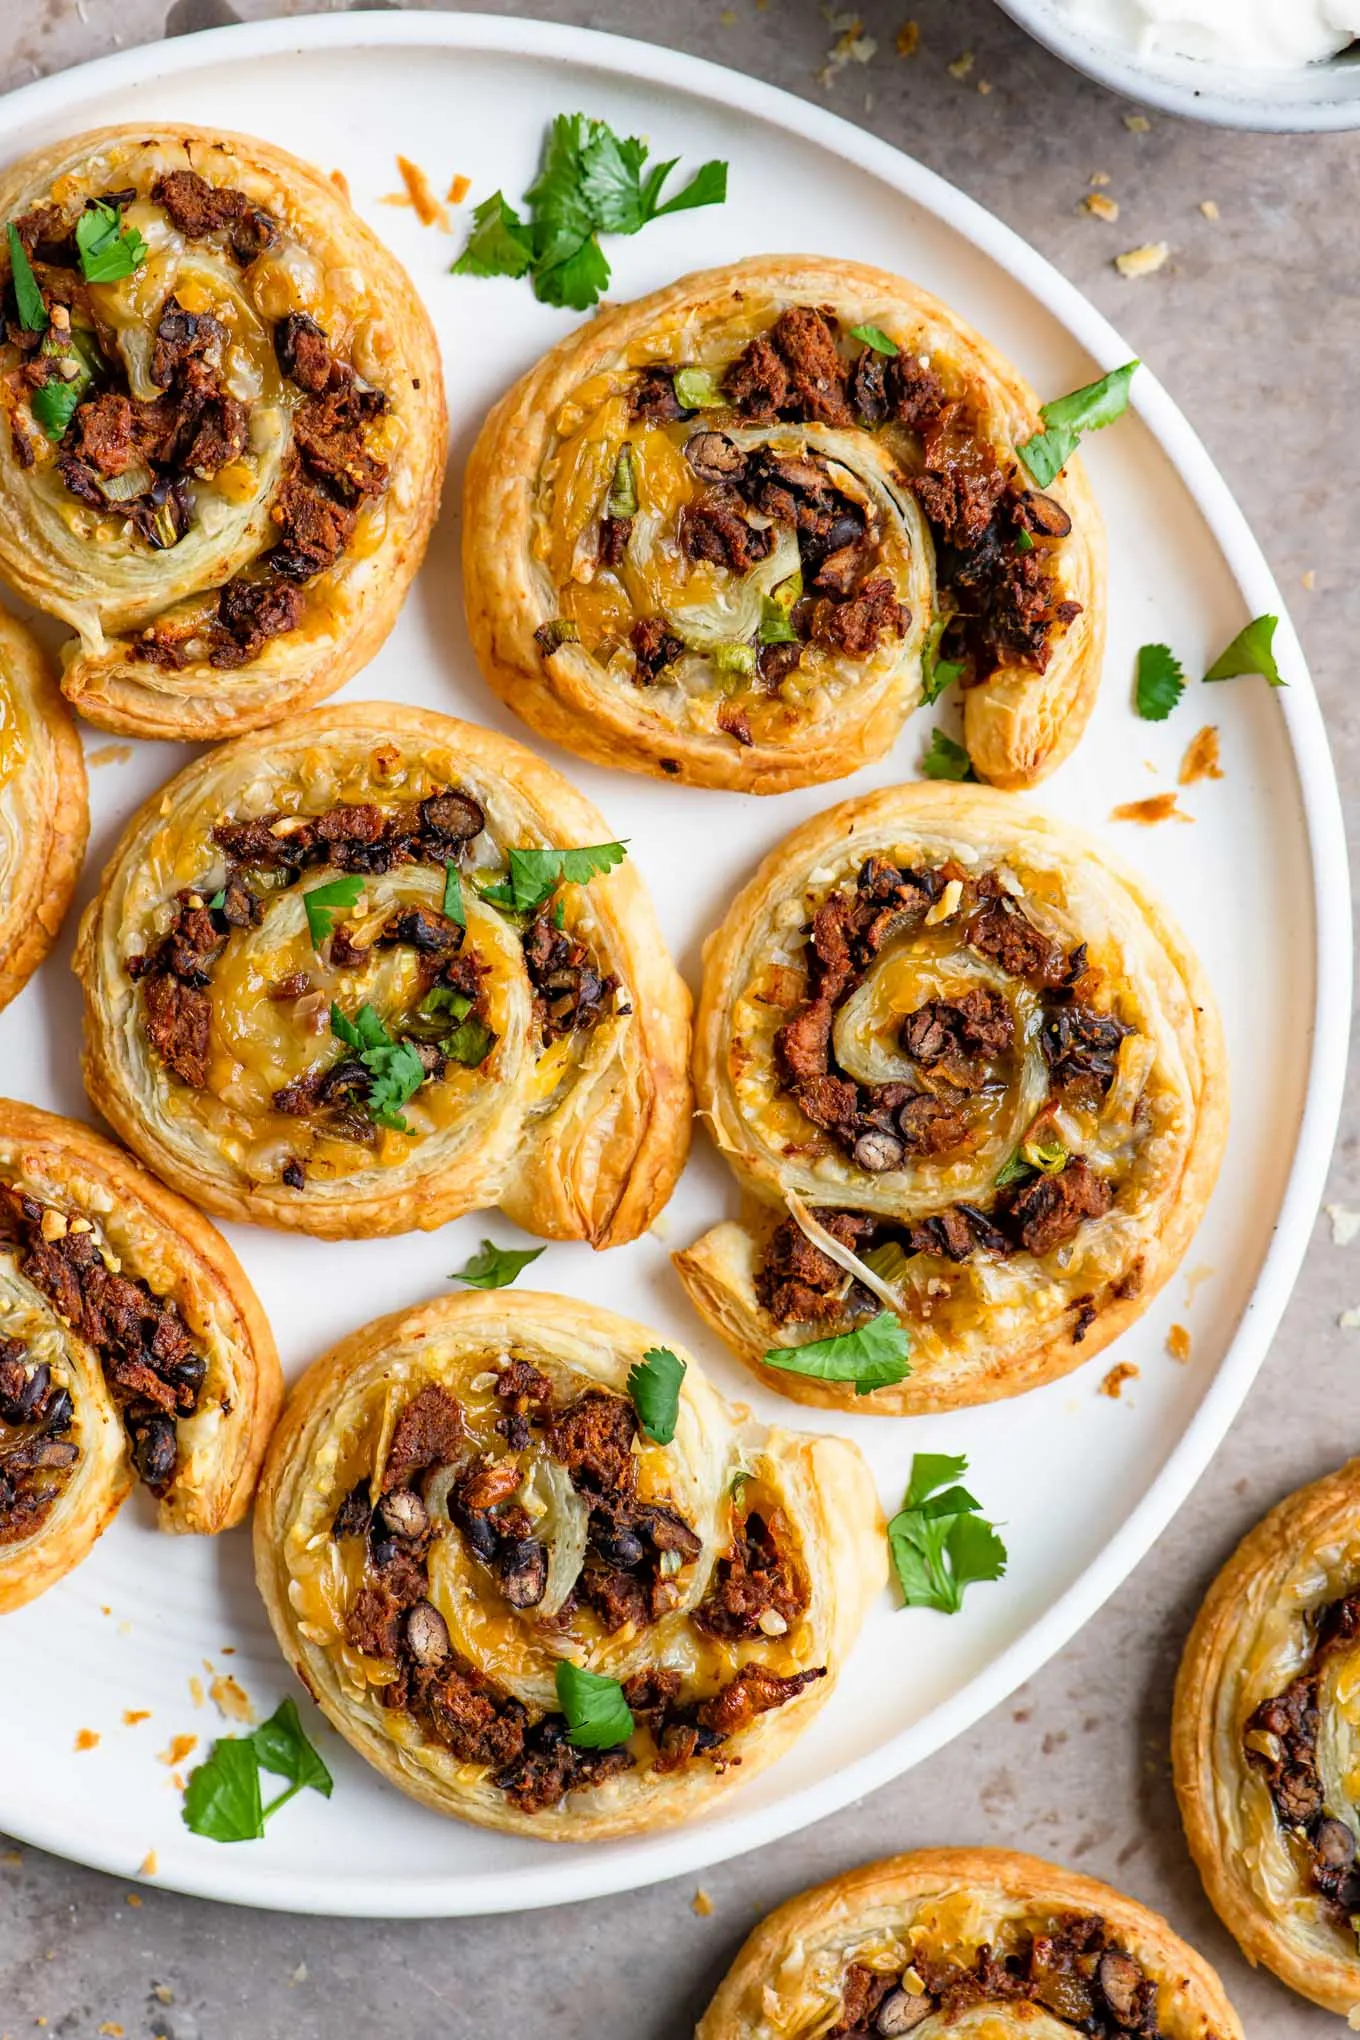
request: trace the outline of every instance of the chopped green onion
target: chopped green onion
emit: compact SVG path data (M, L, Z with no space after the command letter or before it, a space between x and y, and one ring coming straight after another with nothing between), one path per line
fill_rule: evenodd
M1056 1140L1023 1142L1020 1153L1025 1163L1042 1174L1053 1175L1061 1173L1068 1161L1068 1151L1062 1142Z
M621 447L616 463L606 505L607 515L612 519L631 518L637 514L639 506L631 445L626 441Z
M574 620L566 618L555 618L538 627L533 635L541 652L547 657L567 643L580 643L579 627Z

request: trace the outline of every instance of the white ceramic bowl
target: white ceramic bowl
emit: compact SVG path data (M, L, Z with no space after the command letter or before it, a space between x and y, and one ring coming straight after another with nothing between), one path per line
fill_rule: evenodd
M1174 114L1222 126L1283 132L1340 130L1360 127L1360 62L1352 55L1291 70L1242 69L1174 55L1142 56L1091 32L1074 19L1060 0L998 0L998 4L1037 40L1074 67L1121 95Z

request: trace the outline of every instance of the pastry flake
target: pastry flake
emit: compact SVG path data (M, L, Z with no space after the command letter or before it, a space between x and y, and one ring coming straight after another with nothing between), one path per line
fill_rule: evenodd
M9 613L0 609L0 1008L14 998L51 949L68 909L83 858L88 832L87 778L79 736L38 641Z

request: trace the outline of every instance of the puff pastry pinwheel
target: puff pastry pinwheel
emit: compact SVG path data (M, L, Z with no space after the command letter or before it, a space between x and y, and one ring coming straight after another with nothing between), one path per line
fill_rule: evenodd
M460 1213L494 1204L537 1234L613 1246L644 1231L668 1197L689 1145L689 996L668 957L641 879L597 813L559 775L511 740L436 714L381 703L321 709L201 756L131 821L82 924L75 965L85 992L85 1075L90 1097L147 1165L211 1213L333 1237L364 1237L439 1226Z
M142 735L216 738L259 727L330 694L371 657L393 624L436 515L444 462L445 412L437 340L410 280L329 179L280 150L248 136L153 123L99 129L31 155L0 174L0 567L30 601L72 627L61 685L85 717L109 729Z
M696 1366L641 1325L559 1295L466 1293L369 1323L315 1364L294 1389L265 1463L255 1514L257 1578L283 1651L335 1727L397 1786L438 1811L492 1828L581 1841L650 1829L691 1817L788 1747L825 1701L885 1573L885 1539L869 1472L853 1444L756 1426L719 1396Z
M1077 742L1095 700L1104 635L1104 542L1098 514L1078 461L1042 494L1019 466L1015 447L1043 429L1035 398L1013 368L953 312L902 278L860 264L815 257L762 257L696 275L595 319L548 354L493 410L470 459L465 492L464 565L470 631L488 682L532 727L586 758L699 784L769 793L845 776L889 749L910 709L939 690L946 661L964 678L966 740L978 773L1003 786L1028 785L1052 770Z
M80 870L88 833L87 783L82 748L75 727L38 643L20 623L0 608L0 1008L14 998L51 949L67 910Z
M1242 2028L1214 1970L1154 1912L1097 1880L1003 1849L922 1850L868 1865L786 1902L750 1935L696 2031L696 2040L841 2040L841 2036L915 2036L915 2040L1172 2040L1242 2040Z
M169 1532L215 1533L239 1521L246 1511L283 1388L270 1327L241 1267L215 1228L112 1143L80 1124L12 1101L0 1100L0 1612L9 1612L44 1591L81 1561L138 1480L155 1499L158 1527Z
M822 1343L887 1310L896 1313L910 1333L912 1374L875 1390L869 1408L895 1414L944 1409L1019 1393L1088 1359L1139 1314L1182 1255L1215 1180L1227 1126L1225 1056L1216 1012L1199 968L1168 916L1095 840L986 788L922 783L851 800L804 824L771 854L708 942L694 1058L700 1110L751 1200L747 1223L725 1222L675 1259L697 1308L769 1384L808 1402L852 1407L857 1384L763 1362L775 1349Z
M1301 1996L1360 2023L1360 1620L1360 1465L1360 1459L1287 1498L1245 1538L1212 1587L1189 1639L1178 1678L1173 1723L1174 1781L1190 1846L1214 1907L1252 1964L1263 1963Z

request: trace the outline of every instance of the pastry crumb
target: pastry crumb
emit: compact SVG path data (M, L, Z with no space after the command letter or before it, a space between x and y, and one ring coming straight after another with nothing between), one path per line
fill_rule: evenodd
M76 1752L86 1752L97 1747L101 1739L99 1733L87 1728L81 1728L76 1734L73 1747Z
M395 160L404 185L403 191L386 194L379 200L383 204L413 209L422 226L438 226L443 233L451 231L446 211L436 196L427 174L420 166L398 153Z
M459 173L453 177L446 195L446 202L455 206L463 204L471 188L472 180L465 174Z
M22 1862L21 1852L17 1849L9 1849L0 1854L0 1862L9 1867L19 1867Z
M151 1718L151 1710L128 1709L123 1712L122 1718L125 1725L134 1726Z
M159 1760L169 1768L174 1769L197 1747L198 1737L192 1734L181 1734L174 1737L166 1750L159 1754Z
M1192 1305L1195 1295L1207 1280L1211 1279L1216 1271L1211 1264L1199 1264L1187 1273L1185 1279L1186 1289L1185 1302L1187 1310Z
M224 1718L247 1724L253 1723L256 1718L254 1707L245 1691L231 1675L219 1675L213 1679L209 1687L209 1695Z
M1173 1360L1183 1364L1190 1360L1192 1349L1191 1335L1188 1329L1180 1324L1173 1324L1168 1331L1166 1345L1168 1353Z
M1144 243L1114 257L1114 265L1122 277L1131 280L1136 280L1160 270L1169 258L1170 248L1167 242Z
M965 50L946 66L950 75L961 82L967 78L974 66L975 58L972 50Z
M202 1681L195 1675L190 1675L188 1682L189 1690L192 1703L195 1708L201 1708L206 1700Z
M99 2035L107 2036L107 2040L125 2040L125 2028L120 2024L114 2021L104 2021L98 2028Z
M1117 1364L1109 1370L1101 1382L1099 1393L1112 1400L1121 1400L1124 1385L1129 1381L1139 1377L1141 1371L1136 1364L1126 1361Z
M991 81L987 79L983 78L978 80L976 89L979 95L986 96L992 92L993 88Z
M1081 201L1081 209L1104 222L1113 223L1119 219L1120 209L1118 202L1101 191L1094 190L1088 192Z
M702 1888L697 1889L691 1902L691 1910L700 1917L710 1917L714 1911L713 1900L706 1890Z
M1303 588L1311 593L1316 587L1316 574L1314 569L1308 569L1301 574L1300 581Z
M86 754L85 762L88 769L98 769L106 765L123 763L132 758L135 749L129 744L113 744L103 746Z
M1220 218L1220 211L1216 202L1210 198L1200 202L1198 209L1207 220L1216 221Z
M342 170L335 168L329 174L330 180L347 204L351 202L351 191L346 175Z
M863 23L857 16L846 13L829 15L829 23L835 34L835 39L820 70L815 74L817 82L826 89L833 87L841 71L850 63L867 64L877 52L877 39L865 34Z
M1152 123L1144 114L1133 112L1123 115L1123 124L1129 132L1139 134L1150 132Z
M298 1963L291 1973L290 1984L299 1985L307 1981L309 1976L309 1972L306 1961Z
M1323 1211L1330 1221L1332 1241L1337 1246L1349 1245L1360 1232L1360 1211L1356 1211L1338 1203L1328 1203L1323 1206Z
M1178 782L1181 786L1187 786L1205 779L1221 780L1225 777L1221 764L1218 730L1216 726L1210 725L1202 728L1190 742L1181 761Z
M167 1985L158 1983L152 1986L152 1994L158 2002L164 2005L174 2004L174 1991Z
M1338 1327L1342 1329L1355 1329L1360 1328L1360 1310L1354 1309L1348 1309L1339 1314L1337 1321Z
M1150 826L1172 819L1190 824L1195 819L1179 808L1175 791L1167 792L1119 805L1110 811L1111 821L1125 821Z
M1109 173L1098 171L1091 174L1088 180L1089 185L1093 188L1099 188L1106 187L1111 183L1112 179Z
M134 1909L141 1908L143 1901L140 1895L135 1893L126 1893L125 1900L128 1906Z
M900 58L908 59L916 55L920 45L920 29L916 20L908 19L902 23L896 34L895 41L896 52Z

